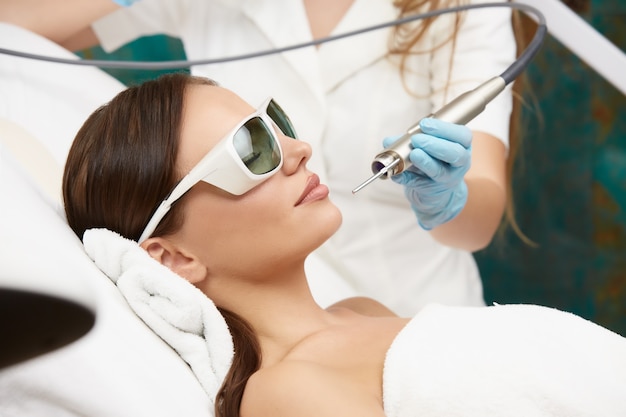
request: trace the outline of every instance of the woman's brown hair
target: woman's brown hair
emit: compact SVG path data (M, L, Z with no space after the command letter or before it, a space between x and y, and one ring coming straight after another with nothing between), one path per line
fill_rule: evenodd
M63 179L63 195L67 220L70 226L80 238L88 228L106 228L117 232L128 239L137 240L152 213L180 178L175 166L183 109L185 88L190 83L214 83L197 78L189 78L181 74L172 74L125 90L91 114L78 132L68 154ZM175 205L154 235L163 235L173 231L181 221L181 207Z
M63 195L67 222L79 238L89 228L107 228L129 239L137 240L153 212L184 174L176 170L176 160L183 113L185 92L188 85L217 85L212 80L174 72L125 90L92 114L79 130L69 152L63 177ZM228 310L220 309L232 334L235 350L233 364L217 396L215 413L217 417L235 417L239 415L239 408L247 380L259 368L261 356L257 337L247 322ZM162 236L176 231L182 224L182 206L179 201L162 221L152 236Z

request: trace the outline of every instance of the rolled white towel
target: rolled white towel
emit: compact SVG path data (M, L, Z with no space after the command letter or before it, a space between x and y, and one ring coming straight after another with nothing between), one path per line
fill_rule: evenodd
M217 393L231 365L234 351L232 337L224 319L212 301L203 293L189 282L155 260L135 242L107 229L91 229L84 232L83 241L86 251L101 271L105 273L117 286L135 313L160 337L167 343L187 362L214 405Z

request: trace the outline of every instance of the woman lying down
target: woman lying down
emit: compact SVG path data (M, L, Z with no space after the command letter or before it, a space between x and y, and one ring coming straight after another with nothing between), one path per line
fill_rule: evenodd
M286 115L271 99L255 110L235 94L206 79L176 73L126 90L91 115L76 137L68 157L63 186L67 220L98 266L116 283L138 315L188 362L215 406L216 416L330 417L497 416L626 416L626 339L574 315L544 307L528 305L465 307L428 306L414 318L400 318L375 301L355 297L324 310L313 300L305 274L305 258L329 238L341 224L341 214L329 198L329 190L307 166L312 153L310 146L296 137Z

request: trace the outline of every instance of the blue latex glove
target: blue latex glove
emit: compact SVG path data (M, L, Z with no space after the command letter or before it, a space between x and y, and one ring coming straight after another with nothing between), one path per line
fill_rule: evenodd
M115 3L121 6L126 7L131 6L131 5L140 0L111 0Z
M408 157L413 165L402 173L392 177L393 181L404 186L406 196L409 201L421 227L427 231L456 217L463 208L467 200L467 188L464 177L471 164L471 149L472 133L470 129L463 125L454 124L431 118L425 118L420 123L422 132L410 137L413 148ZM382 144L386 147L392 144L398 137L385 138Z

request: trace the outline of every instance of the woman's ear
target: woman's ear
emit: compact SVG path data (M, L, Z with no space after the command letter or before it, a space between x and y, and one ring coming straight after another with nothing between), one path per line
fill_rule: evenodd
M207 270L204 264L194 255L182 249L170 241L160 237L155 237L148 239L141 244L142 248L147 251L150 256L157 261L193 284L197 284L207 278Z

